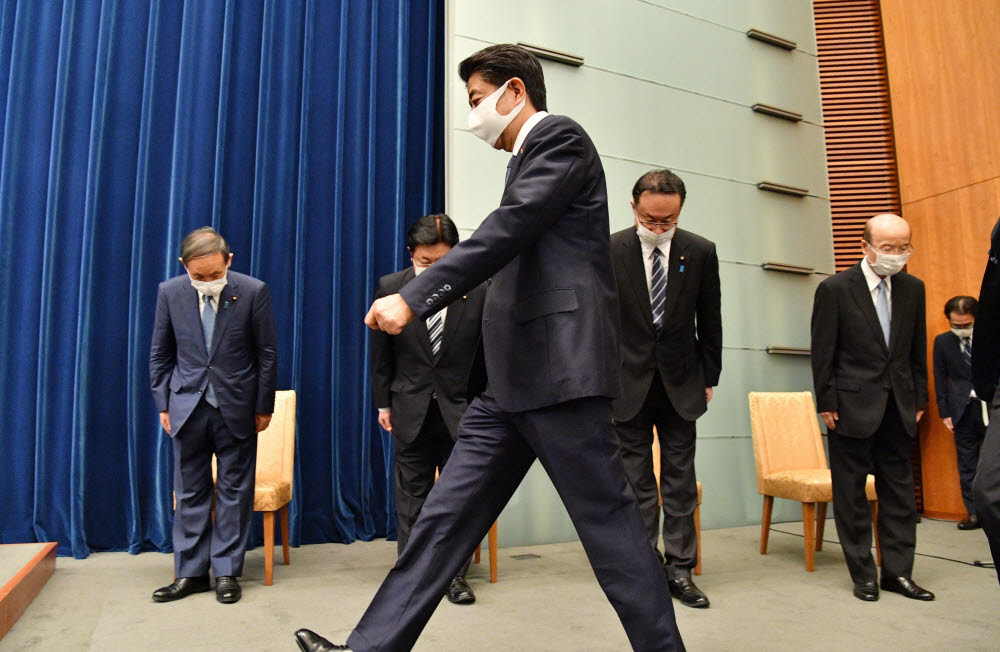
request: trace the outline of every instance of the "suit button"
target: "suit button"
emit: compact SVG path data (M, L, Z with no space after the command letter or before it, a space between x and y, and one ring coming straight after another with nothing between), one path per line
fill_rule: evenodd
M212 367L211 363L210 365L209 363L207 366L208 369L211 369Z
M883 386L881 391L888 392L892 389L888 386Z
M202 394L202 390L198 390L197 394L198 392L198 394Z

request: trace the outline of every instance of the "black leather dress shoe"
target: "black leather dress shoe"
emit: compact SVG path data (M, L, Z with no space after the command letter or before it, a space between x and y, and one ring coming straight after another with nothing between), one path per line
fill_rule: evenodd
M193 593L208 592L211 588L210 581L207 575L199 577L192 577L178 578L171 584L165 587L160 588L153 593L153 600L157 602L167 602L181 599Z
M241 589L236 577L230 576L221 576L216 578L216 589L217 599L220 603L229 604L239 601L241 597Z
M962 530L971 530L978 529L982 527L976 515L970 515L969 517L963 520L957 524L957 529Z
M879 591L875 581L870 581L868 582L855 584L853 592L855 597L863 601L877 601L879 598Z
M302 652L325 652L337 650L351 650L347 645L337 645L332 643L323 637L310 630L302 628L295 633L296 642Z
M881 586L882 590L898 593L912 599L926 601L933 601L935 597L933 593L924 589L907 577L887 577L883 576L881 580Z
M473 604L476 599L475 595L463 576L457 576L452 581L447 592L447 597L449 601L455 604Z
M686 606L694 608L707 608L710 604L706 595L696 586L691 578L685 577L671 580L667 580L671 595L679 600Z

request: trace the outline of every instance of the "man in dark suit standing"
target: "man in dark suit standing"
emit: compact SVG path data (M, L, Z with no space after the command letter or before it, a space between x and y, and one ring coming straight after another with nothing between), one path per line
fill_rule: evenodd
M548 115L541 64L526 49L511 45L495 45L464 59L459 68L472 108L470 130L495 148L513 152L500 204L474 233L396 294L376 300L365 320L369 326L397 334L413 318L426 319L491 277L486 293L482 329L487 386L471 403L460 424L458 440L411 533L409 543L347 642L351 650L410 650L456 572L480 542L535 460L539 459L567 508L600 584L614 607L635 651L683 650L666 581L645 533L636 500L627 483L611 421L611 399L619 393L618 309L611 261L605 177L599 155L583 128L567 117ZM302 650L341 649L307 629L295 635Z
M660 533L658 496L652 454L653 428L657 431L660 445L663 521L664 569L672 595L689 607L708 608L709 599L693 582L690 571L697 564L697 542L693 514L698 502L695 469L696 418L704 414L721 372L722 331L719 268L715 244L676 225L687 193L683 181L669 170L653 170L641 176L633 187L631 205L636 225L611 235L611 243L621 314L622 394L613 404L616 433L621 445L626 474L637 498L651 545L657 553Z
M446 308L424 320L410 321L397 336L378 330L371 331L371 369L374 399L380 425L393 436L396 454L394 472L399 554L405 549L413 525L435 481L435 472L445 466L458 433L458 424L468 405L467 384L480 335L484 290L480 285ZM458 230L447 214L426 215L413 224L407 233L407 246L413 266L380 278L375 299L394 294L451 250L459 241ZM476 596L464 578L471 560L467 560L448 588L447 597L454 604L472 604Z
M253 510L257 433L266 428L273 412L277 379L276 334L269 290L264 282L229 270L233 257L223 236L205 226L188 234L182 242L180 259L187 272L159 285L150 357L151 386L162 426L173 440L175 508L173 534L176 581L152 594L156 602L172 601L210 589L209 570L214 572L218 602L235 603L242 595L237 577L241 576ZM218 480L213 489L211 462L213 454L217 457ZM212 521L213 492L215 517Z
M967 509L967 518L958 523L957 528L963 531L980 528L971 487L978 462L980 449L986 430L986 407L973 390L971 376L971 344L977 307L977 300L970 296L956 296L947 301L944 310L951 327L950 331L936 335L933 350L933 364L936 397L939 413L946 427L954 433L962 497Z
M878 526L882 556L881 588L918 600L933 600L935 595L917 585L911 578L915 545L917 517L909 449L927 400L925 296L922 281L902 271L912 251L910 227L902 218L884 213L871 218L865 225L862 244L863 258L858 264L823 281L816 290L812 319L812 367L818 410L828 429L836 527L854 586L854 596L867 602L879 599L875 564L871 554L872 531L865 489L867 474L874 473L878 500Z
M989 542L994 563L1000 562L1000 381L1000 301L1000 220L992 231L990 250L982 284L977 314L977 324L973 338L972 365L972 377L975 390L979 397L989 397L989 424L981 450L976 474L973 484L974 499L978 515ZM1000 566L996 567L1000 580Z

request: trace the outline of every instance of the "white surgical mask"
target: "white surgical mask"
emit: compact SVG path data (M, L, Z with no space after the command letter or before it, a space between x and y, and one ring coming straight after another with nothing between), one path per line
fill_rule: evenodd
M968 338L972 337L974 328L973 326L970 326L966 328L951 328L951 332L957 336L961 338Z
M506 128L522 110L525 104L524 100L506 115L499 114L496 109L496 105L508 86L510 79L492 94L482 100L470 113L468 119L469 129L478 137L487 142L490 146L494 146L499 137Z
M431 265L421 265L414 262L413 265L415 276L418 276L427 269Z
M227 284L227 274L222 277L212 281L201 281L190 279L191 284L195 289L203 294L217 296L220 294Z
M671 241L676 230L676 226L660 234L657 234L648 229L641 224L637 224L637 234L640 240L655 247L660 247Z
M870 249L876 254L876 261L872 266L873 270L880 276L892 276L901 271L906 264L910 255L909 253L901 254L886 254L874 249Z

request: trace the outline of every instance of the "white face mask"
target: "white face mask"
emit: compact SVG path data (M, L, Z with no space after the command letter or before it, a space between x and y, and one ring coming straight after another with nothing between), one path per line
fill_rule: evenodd
M966 328L951 328L951 332L957 336L961 338L971 338L973 335L974 326L970 326Z
M886 254L872 248L869 249L876 254L876 260L872 267L875 272L880 276L891 276L901 271L906 264L910 255L909 253L903 254Z
M676 230L675 226L661 234L656 234L642 225L637 223L637 233L640 240L655 247L662 246L671 241Z
M201 281L190 279L191 285L198 291L204 294L209 295L216 296L220 294L227 284L227 274L222 277L212 281Z
M468 119L468 126L473 133L491 146L495 146L496 141L506 128L522 110L525 104L524 100L506 115L500 115L496 109L496 105L508 86L510 79L492 94L482 100L470 113Z
M413 265L415 276L418 276L427 269L431 265L420 265L414 262Z

